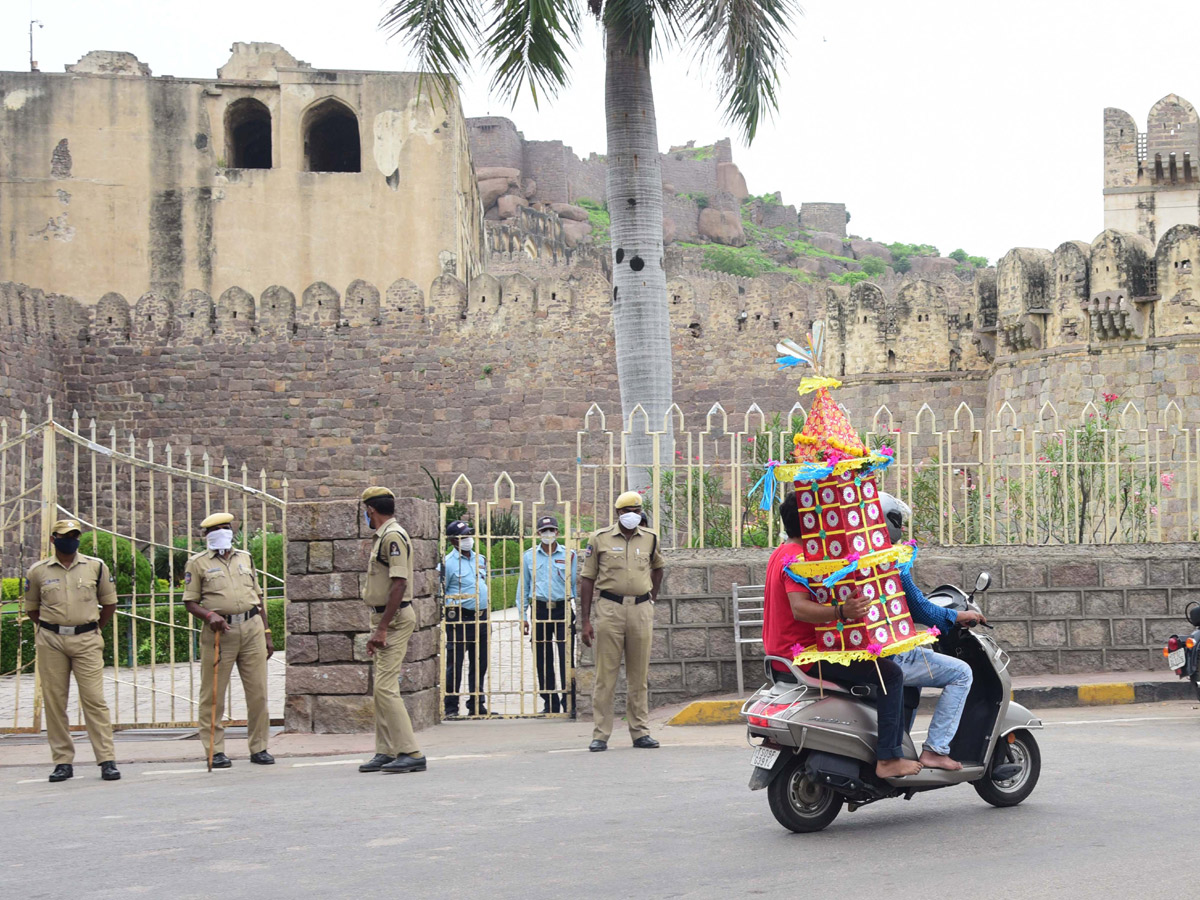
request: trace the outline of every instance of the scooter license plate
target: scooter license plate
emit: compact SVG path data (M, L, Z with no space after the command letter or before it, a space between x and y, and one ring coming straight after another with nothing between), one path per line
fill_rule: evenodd
M755 751L752 762L754 767L766 769L771 769L779 755L780 750L766 747L758 747Z
M1179 669L1185 666L1186 658L1186 650L1182 648L1177 650L1173 651L1168 654L1167 661L1168 667L1173 670Z

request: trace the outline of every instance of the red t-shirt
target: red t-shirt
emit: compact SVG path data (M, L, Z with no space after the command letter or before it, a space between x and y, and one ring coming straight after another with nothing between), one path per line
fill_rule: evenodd
M793 615L787 595L788 591L805 590L802 586L791 579L784 571L784 565L794 560L800 551L798 545L786 541L772 553L766 571L763 619L763 642L766 654L791 659L793 655L791 649L796 642L810 648L816 641L814 624L796 620ZM777 670L786 671L780 663L771 663Z

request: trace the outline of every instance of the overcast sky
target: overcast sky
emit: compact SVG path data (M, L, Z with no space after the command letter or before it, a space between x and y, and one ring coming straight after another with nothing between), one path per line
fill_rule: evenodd
M1157 22L1126 2L1017 0L1006 4L809 0L795 30L794 51L780 94L780 112L749 148L735 141L735 157L753 193L782 190L785 202L842 201L852 211L851 231L880 240L934 243L944 254L957 247L995 259L1013 246L1055 247L1067 239L1091 240L1102 228L1102 113L1105 106L1123 107L1144 129L1146 114L1155 100L1172 91L1200 103L1200 72L1192 34L1169 16ZM376 28L384 5L378 0L245 0L230 6L161 0L24 0L0 2L0 70L27 70L29 18L45 23L34 35L34 52L42 70L56 73L91 49L131 50L158 75L213 77L234 41L275 41L318 68L409 69L403 49ZM603 60L598 31L589 25L587 40L574 54L573 86L539 111L524 98L516 104L488 95L486 74L478 73L464 86L465 115L509 115L529 139L562 139L580 155L604 151ZM684 57L666 56L652 66L662 148L691 139L703 144L730 134L714 93Z

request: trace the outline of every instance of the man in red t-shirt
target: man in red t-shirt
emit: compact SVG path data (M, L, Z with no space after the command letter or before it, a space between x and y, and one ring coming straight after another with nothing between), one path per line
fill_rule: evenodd
M857 589L848 601L835 605L819 604L807 589L785 573L785 566L801 554L801 527L795 493L791 492L780 505L780 514L788 539L773 552L767 567L763 616L763 643L766 654L791 659L794 655L791 648L797 643L807 648L815 642L815 624L839 620L847 622L861 619L871 604ZM884 657L874 662L834 663L821 667L824 678L849 686L882 684L887 693L880 692L877 700L878 730L876 775L882 778L916 774L922 767L919 762L903 758L903 674L898 664ZM772 662L776 670L785 670L781 663Z

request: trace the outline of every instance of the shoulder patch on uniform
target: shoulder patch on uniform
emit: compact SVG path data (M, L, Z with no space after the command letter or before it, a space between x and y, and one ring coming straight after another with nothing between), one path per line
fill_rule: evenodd
M397 557L402 555L402 551L399 542L395 541L391 541L389 549L389 557Z
M24 578L24 591L28 593L30 586L30 581L28 577Z
M584 552L585 558L590 558L593 554L593 548L591 544L589 544Z
M184 581L185 585L189 585L192 581L192 572L186 571L184 577Z

